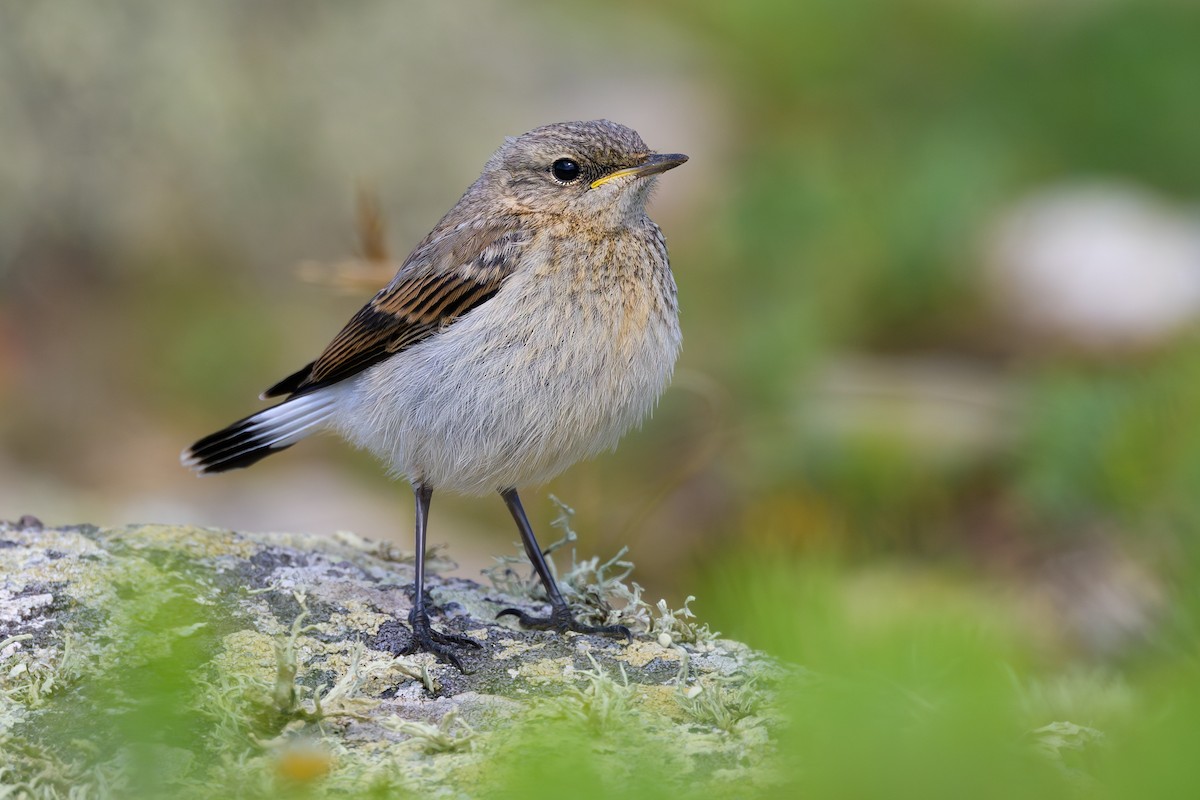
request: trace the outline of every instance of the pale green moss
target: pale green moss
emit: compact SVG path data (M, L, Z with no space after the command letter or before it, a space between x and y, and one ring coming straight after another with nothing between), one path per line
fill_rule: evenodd
M406 791L435 796L476 796L502 779L519 786L523 774L502 768L520 742L557 750L571 741L620 772L651 749L674 781L712 780L715 765L758 764L771 753L770 741L730 725L720 738L696 727L698 714L677 703L681 662L687 660L688 680L719 687L745 686L743 675L767 669L763 660L742 646L717 640L680 647L692 618L690 609L653 611L641 601L604 612L640 616L649 634L628 645L610 638L517 631L494 622L497 609L530 601L527 585L514 583L515 596L457 579L430 579L436 606L457 609L457 618L436 622L473 635L485 648L466 659L473 672L464 675L426 655L396 656L407 640L407 628L395 622L406 614L413 571L402 555L345 534L334 540L308 536L251 534L183 527L24 529L0 525L0 600L0 750L0 797L275 796L303 786L312 797ZM592 596L593 610L640 594L641 588L627 583L629 564L612 559L575 562L564 578L577 599ZM727 687L714 701L730 707Z

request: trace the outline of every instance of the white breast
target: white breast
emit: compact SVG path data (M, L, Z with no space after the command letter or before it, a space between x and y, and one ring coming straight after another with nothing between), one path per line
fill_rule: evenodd
M593 261L585 274L562 269L549 261L513 275L495 297L440 333L348 380L342 404L330 423L350 441L376 454L398 475L444 490L475 494L545 482L575 462L615 446L619 438L648 414L670 377L680 345L673 281L667 268L653 268L647 259L637 259L643 274L621 274ZM616 256L611 250L594 256Z

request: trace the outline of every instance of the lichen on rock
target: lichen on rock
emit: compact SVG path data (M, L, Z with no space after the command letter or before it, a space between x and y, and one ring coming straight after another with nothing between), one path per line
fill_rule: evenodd
M576 563L562 578L576 604L595 599L594 615L621 618L640 634L630 643L599 636L521 631L494 618L502 607L537 604L519 581L488 587L461 578L432 576L427 583L440 626L479 640L482 650L468 654L466 675L426 654L404 655L413 571L404 555L349 534L331 538L290 534L259 534L163 525L49 528L27 518L0 525L0 796L57 797L76 791L85 796L265 797L298 785L316 796L357 796L403 790L434 796L473 797L517 789L533 779L521 763L533 759L535 776L560 767L595 791L610 784L627 794L643 782L709 788L726 796L748 794L769 777L773 755L770 687L779 669L763 656L694 624L690 610L648 606L624 570L604 575L601 561Z

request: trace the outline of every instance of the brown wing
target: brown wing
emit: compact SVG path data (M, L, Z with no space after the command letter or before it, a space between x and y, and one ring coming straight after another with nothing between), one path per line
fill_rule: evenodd
M404 263L394 280L358 311L315 361L265 391L263 398L305 392L343 380L428 337L493 297L518 263L528 240L526 231L516 226L461 227L422 243Z

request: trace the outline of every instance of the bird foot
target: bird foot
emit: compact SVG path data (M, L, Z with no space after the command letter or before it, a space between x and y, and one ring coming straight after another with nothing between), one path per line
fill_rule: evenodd
M593 626L581 622L572 615L567 605L554 605L550 615L545 617L535 617L515 608L507 608L497 613L497 619L506 616L514 616L522 628L534 630L544 630L564 633L568 631L587 634L620 635L630 642L634 639L629 629L624 625Z
M432 628L427 614L414 608L409 614L408 620L412 630L411 642L401 653L410 654L421 652L430 652L439 661L450 664L463 673L467 672L458 654L451 647L469 647L477 649L482 647L480 642L467 636L439 632Z

